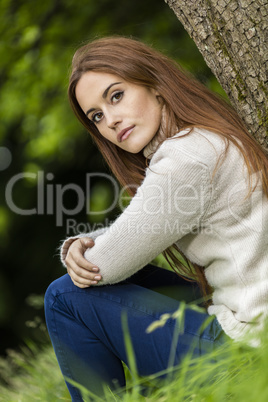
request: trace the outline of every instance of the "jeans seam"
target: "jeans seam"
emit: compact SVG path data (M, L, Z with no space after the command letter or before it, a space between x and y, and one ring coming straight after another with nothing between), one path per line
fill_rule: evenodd
M65 355L62 349L61 344L59 340L60 339L59 336L57 328L57 321L55 318L55 313L54 306L57 301L56 299L58 299L58 295L54 296L53 294L53 302L51 306L49 306L50 310L52 310L53 314L53 323L54 325L57 342L58 345L57 350L60 355L62 363L63 362L64 362L64 366L66 370L70 375L71 376L67 375L71 378L74 378L72 371L70 367L65 358ZM80 392L73 386L76 397L78 397L81 401L82 399ZM64 377L65 381L69 382L65 379ZM65 377L65 375L62 376Z

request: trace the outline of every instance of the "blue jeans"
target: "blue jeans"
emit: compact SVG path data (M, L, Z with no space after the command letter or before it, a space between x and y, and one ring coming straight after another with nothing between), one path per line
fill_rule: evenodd
M177 275L169 271L149 265L128 280L114 285L94 287L82 289L75 286L67 274L53 282L49 287L45 296L45 311L48 330L63 375L82 385L97 395L101 395L103 391L103 382L113 389L125 386L125 379L122 361L128 365L128 357L125 349L124 338L121 321L122 312L126 311L129 331L135 354L137 368L140 376L145 376L165 370L168 366L172 341L175 327L179 325L178 321L170 318L162 328L158 328L150 333L145 333L148 326L157 320L165 313L172 313L179 308L180 302L174 298L164 294L167 286L169 295L176 289L175 297L183 291L182 281ZM187 306L184 319L184 329L177 342L173 365L178 366L186 353L193 348L193 356L198 356L210 351L224 343L226 337L216 318L212 319L201 333L200 328L209 316L205 313L195 311ZM73 401L82 401L80 390L66 382ZM193 292L192 288L188 286L189 290L185 293Z

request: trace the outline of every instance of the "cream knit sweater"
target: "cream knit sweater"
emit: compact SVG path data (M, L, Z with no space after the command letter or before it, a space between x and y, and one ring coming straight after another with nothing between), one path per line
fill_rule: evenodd
M225 158L221 158L217 166L217 162L225 149L225 142L221 137L211 132L195 128L189 135L185 136L187 129L164 141L156 150L158 144L149 144L144 151L146 156L154 152L144 180L129 205L110 227L92 233L79 235L92 237L96 244L85 252L85 258L99 267L102 278L99 285L117 283L127 278L149 263L166 248L176 243L180 249L191 261L204 267L207 280L214 290L213 303L207 310L210 315L216 315L224 331L233 339L239 339L252 329L256 331L262 328L265 319L268 315L268 202L262 191L262 187L260 181L251 197L245 199L248 193L248 179L244 161L236 147L230 144ZM63 243L61 258L63 263L69 246L74 239L72 236ZM253 184L257 183L257 175L252 175Z

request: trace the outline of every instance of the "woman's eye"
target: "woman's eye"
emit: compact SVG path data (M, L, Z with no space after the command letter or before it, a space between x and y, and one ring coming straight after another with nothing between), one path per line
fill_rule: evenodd
M102 118L102 116L103 116L101 112L97 112L99 113L95 113L92 117L93 122L96 123L100 122Z
M112 102L116 103L116 102L120 101L123 96L123 91L118 91L120 92L117 92L113 95L111 99L112 101Z

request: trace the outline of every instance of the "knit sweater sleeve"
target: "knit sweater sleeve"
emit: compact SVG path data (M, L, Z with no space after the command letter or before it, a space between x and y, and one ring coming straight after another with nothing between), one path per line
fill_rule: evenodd
M151 261L163 251L199 225L209 205L211 196L210 191L210 175L207 166L195 160L189 155L173 148L170 141L165 141L153 157L143 182L127 208L105 232L96 238L94 246L86 250L84 255L87 260L99 267L102 278L98 285L117 283L129 277Z
M63 240L59 247L60 257L62 263L66 268L66 264L65 261L69 248L74 241L80 238L87 237L88 237L95 241L97 237L105 232L108 228L109 227L104 227L88 233L81 233L75 236L68 237L67 239Z

